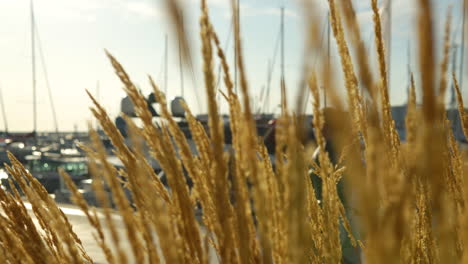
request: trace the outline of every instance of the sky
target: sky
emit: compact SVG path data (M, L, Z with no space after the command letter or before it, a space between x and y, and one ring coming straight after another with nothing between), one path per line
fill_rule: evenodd
M104 53L105 48L119 60L143 93L147 94L151 91L147 76L151 75L163 89L163 77L164 39L167 34L169 41L168 89L167 94L169 99L181 95L178 58L178 45L167 18L162 0L34 0L34 8L36 27L36 58L38 131L51 131L55 130L44 70L46 70L55 107L60 131L87 130L87 122L94 120L89 110L91 102L85 93L86 88L95 95L114 119L119 113L121 99L125 96L122 86ZM300 6L293 0L241 0L241 26L245 64L252 98L259 98L262 88L266 85L268 62L273 60L275 47L280 28L280 7L285 5L285 72L289 98L294 98L301 74L303 47L303 20ZM9 131L31 131L33 127L32 67L30 5L29 0L0 0L0 83ZM412 69L417 70L416 52L410 52L412 60L408 61L408 45L413 50L416 43L413 17L416 11L414 0L391 0L393 5L391 55L391 102L395 105L405 104L408 79L407 66L409 62ZM198 0L184 0L184 6L194 64L194 79L189 71L184 71L184 97L195 113L206 113L206 102L203 86L198 17L200 13ZM232 65L233 60L232 41L228 42L231 24L231 17L229 0L208 0L211 18L222 42L227 49L227 55ZM452 33L454 44L460 46L461 30L461 8L459 0L436 0L434 11L437 33L437 43L442 44L442 32L448 6L453 6ZM363 35L372 54L373 47L371 0L354 0ZM270 97L270 111L278 111L279 95L279 53L274 67ZM320 28L326 28L327 0L316 0L319 18L323 23ZM338 63L335 42L332 38L332 58ZM0 130L4 129L4 120L0 115ZM224 104L220 110L226 111Z

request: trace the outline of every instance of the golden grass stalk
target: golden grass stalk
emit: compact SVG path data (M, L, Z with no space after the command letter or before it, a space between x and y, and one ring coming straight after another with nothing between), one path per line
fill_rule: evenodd
M364 128L362 112L359 108L363 106L358 102L362 102L358 88L358 82L352 62L349 50L344 34L343 27L341 19L341 15L339 14L334 0L328 0L330 12L332 30L337 44L342 66L342 70L344 74L346 92L348 100L347 101L352 120L359 125L354 129L353 133L357 135L358 131L364 131Z
M458 144L443 113L449 45L450 15L446 22L441 78L436 81L435 72L432 4L427 0L419 0L418 9L421 89L423 98L421 112L416 99L416 83L412 75L406 120L406 142L401 142L391 115L383 39L377 1L369 1L374 14L374 28L380 73L373 75L352 2L329 0L330 17L341 65L313 68L304 60L304 76L313 98L313 142L307 142L304 133L303 100L298 98L295 113L283 103L283 110L275 125L275 157L273 161L257 132L252 112L242 48L239 20L235 2L231 1L234 17L236 51L240 76L241 98L234 92L227 59L210 19L206 0L201 2L200 32L204 82L209 115L209 126L207 131L185 104L186 116L192 139L187 138L169 111L165 97L150 76L149 83L161 108L161 123L155 124L144 96L136 87L120 63L107 51L111 64L133 103L136 115L143 123L139 128L130 117L124 116L129 131L127 140L121 135L102 106L92 97L92 112L115 147L114 153L123 163L125 169L117 170L108 162L106 151L96 131L90 128L90 144L82 145L88 156L95 196L102 209L90 207L67 174L61 173L75 203L85 214L94 232L94 237L109 263L266 263L342 263L353 257L355 262L378 263L463 263L468 259L465 248L468 243L466 200L466 153ZM0 225L0 257L7 263L92 263L70 223L37 180L10 154L11 165L6 167L14 182L10 179L10 193L0 188ZM229 105L232 145L227 147L216 95L213 68L217 53L227 93L222 93ZM182 4L176 1L165 1L180 38L184 38ZM307 20L308 35L305 56L322 52L319 42L313 38L319 30L310 16ZM460 88L453 75L463 132L467 136L468 127ZM340 67L344 74L347 103L340 102L339 88L333 80ZM148 161L148 155L156 160L167 177L168 186L164 186ZM322 109L320 87L324 85L334 109ZM117 214L123 219L124 236L119 234L118 226L113 219ZM32 212L25 208L22 194L31 202ZM314 145L319 149L318 160L311 160ZM313 10L314 4L304 2L305 10ZM191 188L187 185L186 175L194 181ZM129 240L130 248L124 249L123 240ZM287 88L283 79L281 86L284 96ZM325 56L320 56L320 65L324 65ZM202 211L202 221L194 213ZM357 56L351 56L351 47ZM190 146L195 143L196 153Z
M186 64L190 65L191 56L189 48L188 39L188 33L185 29L186 25L185 26L186 20L184 17L183 9L183 5L184 0L165 0L164 2L167 12L169 19L172 23L173 27L173 31L175 31L180 47L179 51L181 52L182 59Z
M442 110L443 109L445 109L445 98L447 87L447 75L449 59L450 47L451 47L450 43L451 21L452 16L451 15L451 6L447 12L447 15L444 36L444 44L443 49L444 47L443 59L441 65L441 75L440 79L439 92L438 96L442 102L440 102Z
M426 0L418 0L418 21L419 61L421 76L421 83L423 94L423 109L425 120L429 121L435 117L435 93L434 76L435 70L433 54L435 49L432 23L432 9L430 1Z
M345 25L351 33L351 44L355 46L357 58L357 63L355 64L358 70L358 75L360 82L360 86L367 91L370 96L372 102L377 102L376 92L374 88L374 77L371 73L369 58L367 55L368 50L362 38L359 25L354 7L352 1L348 0L344 0L341 5L343 14L346 21Z
M96 232L98 234L94 236L105 255L106 259L109 263L116 263L115 258L107 244L106 238L105 237L103 228L95 210L93 211L91 210L83 196L79 191L68 174L62 170L58 171L64 180L66 185L70 190L72 194L72 199L74 203L80 207L80 208L85 214L89 222Z
M68 220L62 212L48 195L45 189L21 164L10 152L9 157L11 161L12 165L6 167L7 171L13 176L31 203L34 215L39 222L39 229L34 225L23 204L12 196L7 194L2 190L4 200L10 200L10 206L3 206L3 208L12 222L10 222L10 231L5 231L18 237L26 255L39 263L59 263L65 261L71 263L80 263L91 260L84 250L78 237L74 232ZM40 229L45 234L39 234ZM18 199L18 194L14 196Z
M205 89L207 98L208 106L210 136L213 147L213 152L215 160L211 177L214 177L214 190L216 202L216 209L219 220L220 226L223 230L217 238L219 242L220 254L220 260L227 263L236 261L236 255L233 251L233 246L236 240L234 234L234 224L232 216L233 212L229 200L228 180L227 179L228 173L228 168L223 149L224 147L224 138L223 129L218 110L215 94L215 77L213 69L213 49L211 35L211 29L206 1L201 1L200 36L202 43L203 69L203 74L205 82ZM243 255L242 262L250 261L251 255L250 248L239 244L240 250L239 254ZM244 240L246 243L251 240Z
M452 77L452 78L456 94L457 101L458 105L458 109L459 117L463 133L466 139L467 137L468 139L468 122L465 111L463 99L460 89L458 81L456 78L455 74L453 72Z
M98 159L105 169L104 178L112 191L115 202L120 211L127 229L126 232L131 245L133 253L137 261L142 262L144 258L143 253L139 250L142 246L142 243L137 231L139 224L133 214L133 210L126 196L119 180L115 177L117 173L113 166L107 161L105 151L102 145L101 146L96 138L94 142L97 151ZM90 109L94 115L100 122L103 128L111 139L117 150L117 155L128 168L135 162L135 158L125 144L123 138L104 110L94 99L88 92L88 94L94 102L95 108Z

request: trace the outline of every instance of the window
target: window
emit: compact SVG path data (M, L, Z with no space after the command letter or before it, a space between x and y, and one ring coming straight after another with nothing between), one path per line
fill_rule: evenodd
M68 173L73 175L84 174L88 173L88 171L86 163L82 162L67 162L69 163L64 163L60 165L60 168L62 168Z

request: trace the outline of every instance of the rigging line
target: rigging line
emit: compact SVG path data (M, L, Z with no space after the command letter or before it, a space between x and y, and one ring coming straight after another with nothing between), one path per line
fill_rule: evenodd
M227 37L224 51L226 51L227 52L230 45L229 46L230 42L232 33L233 25L232 20L229 28L228 37ZM221 83L221 75L222 65L220 61L218 68L217 79L216 86L216 90L217 92L219 88Z
M324 24L323 24L321 33L320 37L321 41L320 48L323 48L325 30L327 29L328 25L328 18ZM318 59L319 57L317 53L314 59L313 67L315 68L317 66L318 62ZM323 17L326 18L326 17L327 16Z
M279 29L278 34L276 39L275 44L273 55L273 59L270 66L270 69L269 73L267 77L267 83L266 94L264 104L264 111L268 111L269 106L268 104L270 92L272 77L275 67L274 68L275 64L277 55L279 47L279 44L281 36L281 29Z
M262 87L260 91L260 95L259 93L258 98L259 99L255 100L259 102L256 102L256 109L255 107L256 111L255 112L257 115L261 113L261 106L260 106L264 99L265 92L266 86L264 85L262 85Z
M258 114L256 115L261 114L265 107L266 101L266 88L267 90L266 84L263 84L261 89L259 98L258 99L258 104L255 113ZM267 80L268 80L271 69L271 60L268 60L267 65Z
M219 92L221 84L221 76L222 64L223 63L219 62L218 71L216 78L217 78L215 91L216 95L216 99L218 106L218 111L221 112L221 93ZM226 41L224 52L228 52L229 45L230 43L233 26L232 20L231 22L228 34Z
M194 96L196 100L198 110L201 112L201 106L197 92L197 81L194 70L194 67L190 45L183 45L183 47L182 47L180 38L179 40L179 54L182 52L181 48L185 48L188 50L186 50L188 65L185 65L189 68L192 81L193 85ZM183 79L183 64L180 55L179 55L180 73L181 77L181 85L182 95L181 95L183 98L183 86L184 88ZM187 42L188 41L185 33L185 21L183 24L183 31L182 38L183 36L185 42Z
M268 104L269 90L268 84L270 77L271 79L271 73L270 73L272 70L271 64L272 65L271 59L268 60L267 71L267 77L265 87L264 85L265 90L264 95L262 99L263 101L259 111L266 113L269 106Z
M188 55L189 67L191 78L192 79L194 95L196 100L197 106L199 113L201 113L201 106L199 97L197 93L198 90L197 85L197 79L195 74L193 62L191 54L190 46L188 46Z
M454 35L450 38L453 40L455 40L457 36L458 36L461 31L459 31L461 26L462 26L463 20L463 19L464 18L460 17L458 22L456 23L456 27L454 29L452 33Z
M34 29L36 32L36 37L38 44L39 51L41 63L43 67L42 67L46 85L48 91L48 95L51 106L52 111L55 130L57 133L59 132L57 119L55 106L49 81L47 68L43 51L42 44L39 34L38 28L36 23L34 23Z

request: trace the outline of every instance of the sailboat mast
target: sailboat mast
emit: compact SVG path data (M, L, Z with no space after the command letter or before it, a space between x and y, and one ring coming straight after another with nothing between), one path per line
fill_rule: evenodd
M32 65L32 77L33 99L33 128L34 136L36 139L37 121L37 112L36 91L36 77L35 46L35 29L34 25L35 25L34 15L33 0L30 0L30 4L31 26L31 43Z
M461 56L459 80L460 86L460 88L463 92L463 88L464 70L464 65L465 59L464 55L465 45L465 41L466 21L465 19L467 11L467 6L466 4L467 0L463 0L463 13L462 38L461 43L462 41L461 48Z
M271 60L268 60L268 68L267 79L266 90L266 94L264 102L264 107L263 112L268 112L270 109L270 101L269 103L270 97L270 87L272 75L273 68L273 64Z
M280 29L281 35L281 40L280 44L281 48L281 100L282 110L284 111L286 107L286 101L285 82L285 69L284 71L285 66L284 45L284 7L285 6L281 7L281 25Z
M237 95L238 91L237 88L238 84L237 71L238 71L237 64L237 48L235 44L234 47L234 88ZM235 29L235 23L238 23L240 27L240 0L237 0L236 3L236 11L235 9L236 14L233 17L233 29Z
M99 79L96 84L96 95L95 95L97 100L98 100L99 103L100 101L100 86ZM99 131L99 121L96 117L96 131ZM57 129L57 134L58 132L58 127Z
M183 99L184 97L184 79L183 72L182 57L182 53L181 42L179 39L179 46L178 44L179 52L179 59L180 77L180 83L181 95Z
M410 97L411 83L411 49L409 41L408 40L407 49L407 60L408 58L407 67L408 80L407 93L407 103L409 106L410 101Z
M330 74L331 66L331 49L330 51L331 44L331 33L330 16L330 12L328 12L327 19L327 71L328 73L326 74ZM327 97L326 90L327 92L327 87L324 87L324 92L323 90L324 96L324 106L326 109L327 105Z
M386 49L387 49L387 72L388 76L387 78L388 88L390 92L391 86L391 55L392 35L392 1L388 0L390 1L387 1L388 17L388 27L387 31L388 37L388 41Z
M285 77L284 70L284 60L285 62L284 53L284 7L281 7L281 78L283 82L284 80L284 75Z
M6 113L5 108L3 97L3 92L1 86L0 87L0 101L2 113L4 122L5 132L7 135L8 133L8 126Z
M452 71L455 72L457 68L457 57L458 49L457 45L454 45L453 48L452 65ZM455 94L455 88L453 84L452 83L452 88L450 100L450 108L455 108L455 101L456 103Z
M165 38L165 48L164 65L164 90L165 96L167 96L167 92L168 86L167 87L168 75L168 37L166 33Z

